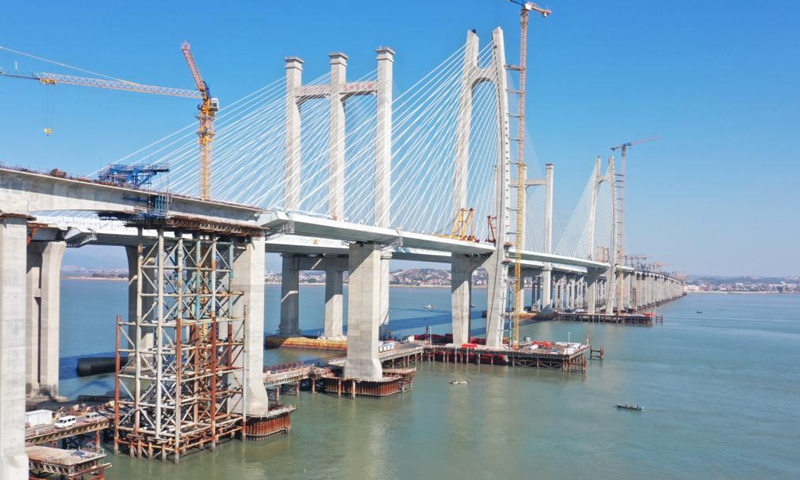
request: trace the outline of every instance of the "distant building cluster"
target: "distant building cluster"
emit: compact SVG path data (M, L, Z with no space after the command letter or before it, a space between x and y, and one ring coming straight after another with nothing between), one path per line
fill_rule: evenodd
M451 283L451 274L449 270L437 269L426 269L408 269L391 272L390 284L400 286L445 286L449 287ZM301 271L299 274L300 283L307 284L324 284L325 280L325 273L322 271ZM473 275L473 286L477 287L486 286L488 283L488 278L486 273L483 269L479 269ZM269 284L279 284L281 281L281 272L268 271L265 276L265 282ZM344 272L344 284L348 283L348 272Z
M796 276L791 276L778 278L768 277L758 277L750 276L746 277L727 278L723 277L710 277L696 278L687 282L686 290L689 292L739 292L744 293L748 292L757 293L800 293L800 277Z

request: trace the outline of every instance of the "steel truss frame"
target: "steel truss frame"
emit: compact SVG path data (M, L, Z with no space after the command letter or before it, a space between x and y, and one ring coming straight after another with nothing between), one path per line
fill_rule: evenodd
M118 316L117 341L117 375L115 395L115 451L125 448L132 457L172 459L178 464L180 455L194 448L214 448L221 439L234 436L243 429L244 391L244 348L246 313L235 315L235 305L243 294L232 290L233 267L238 251L233 241L213 234L196 234L189 236L178 233L173 237L165 237L163 230L159 230L156 244L145 244L140 227L136 279L136 317L123 322ZM119 364L125 354L128 358L124 365Z

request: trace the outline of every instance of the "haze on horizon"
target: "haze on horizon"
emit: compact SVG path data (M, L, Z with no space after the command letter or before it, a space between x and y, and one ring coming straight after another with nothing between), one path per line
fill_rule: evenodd
M795 140L800 124L800 3L789 0L767 0L756 5L740 0L712 0L681 5L670 2L554 0L545 5L554 11L548 19L532 18L529 45L528 122L539 164L555 163L556 214L566 223L590 174L595 156L608 157L612 145L660 134L662 139L629 150L626 201L626 251L667 263L665 269L690 274L780 276L800 275L800 256L796 252L800 214L796 185L800 172L800 144ZM191 78L178 49L183 40L189 40L204 76L225 105L284 75L284 56L303 57L307 79L328 71L328 52L343 51L350 56L348 76L355 79L374 68L374 47L387 44L396 51L395 83L402 92L462 44L468 29L476 29L485 43L497 24L505 30L508 62L516 63L518 46L518 8L502 0L414 1L392 3L389 15L373 1L355 0L333 11L321 4L241 2L227 5L202 1L194 8L162 3L113 4L92 0L76 4L48 1L32 3L7 2L0 7L0 15L7 20L1 45L135 82L191 88ZM53 136L42 135L42 87L30 82L0 79L4 102L0 162L87 174L192 122L196 111L191 101L64 86L54 88ZM86 247L68 252L63 264L123 268L126 264L122 248ZM0 50L0 68L75 74ZM214 12L214 28L200 28L209 10ZM278 269L272 255L266 269Z

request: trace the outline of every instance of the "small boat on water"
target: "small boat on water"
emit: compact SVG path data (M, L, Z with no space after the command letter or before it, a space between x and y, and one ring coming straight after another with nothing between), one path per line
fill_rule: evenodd
M434 308L432 304L424 304L423 307L425 309L432 309Z
M456 379L450 381L451 386L452 385L466 385L470 383L465 379L459 379L455 380Z
M616 406L617 408L624 409L639 411L641 411L644 409L638 404L631 404L627 403L623 404L617 403Z

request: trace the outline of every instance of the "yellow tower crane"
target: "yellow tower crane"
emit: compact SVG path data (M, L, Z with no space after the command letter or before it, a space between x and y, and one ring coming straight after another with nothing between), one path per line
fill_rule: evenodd
M527 40L528 16L531 11L538 13L545 17L550 15L551 11L541 7L531 2L524 2L513 0L508 0L521 6L520 21L521 30L520 43L520 62L518 66L509 68L519 71L519 89L518 93L519 105L518 109L517 158L517 196L515 248L515 273L514 277L516 289L514 299L512 347L519 348L519 338L520 318L524 309L522 292L524 287L523 283L521 262L524 245L524 239L521 232L524 227L524 209L526 197L526 167L524 154L526 85L527 75Z
M11 72L0 69L0 76L14 78L36 80L45 85L65 84L144 93L199 99L203 102L198 106L199 114L198 138L200 147L200 186L199 195L205 200L210 199L211 189L211 145L214 135L214 123L215 115L219 110L219 102L217 98L211 97L208 85L202 78L193 58L189 44L185 42L182 46L182 51L194 78L196 85L196 90L183 89L146 85L119 79L105 79L46 73L21 74L15 71ZM76 68L70 66L0 46L0 49L71 68ZM50 128L46 126L45 131L48 136L53 132Z
M189 42L184 42L181 49L195 81L197 90L202 94L202 102L198 107L199 113L198 118L199 122L198 135L200 150L200 195L204 201L210 199L211 189L212 144L214 136L214 122L216 113L219 109L218 99L211 96L208 84L204 81L194 60Z

